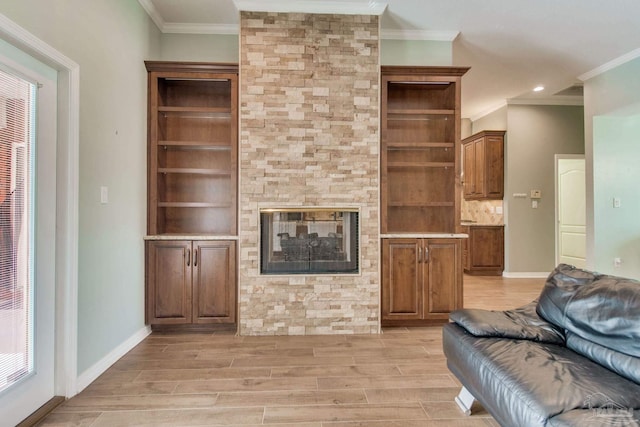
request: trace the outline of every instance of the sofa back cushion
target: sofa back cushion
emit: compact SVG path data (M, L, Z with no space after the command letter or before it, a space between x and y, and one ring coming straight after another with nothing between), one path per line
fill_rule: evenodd
M603 275L575 268L561 263L549 276L541 293L537 307L538 314L547 321L590 342L633 357L640 357L640 281L607 275Z

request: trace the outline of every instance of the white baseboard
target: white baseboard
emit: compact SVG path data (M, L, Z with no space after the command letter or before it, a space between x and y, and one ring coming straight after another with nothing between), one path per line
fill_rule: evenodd
M508 278L546 278L549 276L550 272L505 272L507 271L503 272L503 277Z
M76 394L81 392L85 388L94 381L111 366L123 356L142 341L151 333L151 329L149 326L145 326L109 353L95 364L78 376L76 383Z

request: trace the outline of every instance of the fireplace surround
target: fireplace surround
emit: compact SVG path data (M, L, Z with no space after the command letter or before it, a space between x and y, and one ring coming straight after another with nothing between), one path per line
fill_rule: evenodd
M379 334L380 288L379 265L380 252L379 111L379 22L377 16L262 12L241 11L240 27L239 178L238 204L239 208L238 322L240 335ZM311 207L358 208L358 273L296 274L262 274L260 214L264 208L288 208Z
M330 208L322 209L318 208L288 209L265 209L260 211L261 250L260 274L358 274L359 268L358 209Z

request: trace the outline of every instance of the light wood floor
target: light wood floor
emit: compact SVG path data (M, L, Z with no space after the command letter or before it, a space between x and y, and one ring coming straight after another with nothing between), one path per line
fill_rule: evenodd
M222 426L339 427L481 427L498 425L479 405L470 417L463 416L452 401L459 390L459 383L447 369L441 346L441 327L385 329L381 335L352 336L239 337L229 334L152 334L113 366L80 394L61 405L42 422L42 426ZM465 277L465 307L497 309L513 308L532 301L540 292L544 279L505 279L498 277Z

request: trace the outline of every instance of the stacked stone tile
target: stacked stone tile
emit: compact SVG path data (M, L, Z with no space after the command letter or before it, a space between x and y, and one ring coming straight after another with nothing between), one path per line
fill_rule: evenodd
M241 12L240 51L240 187L239 202L240 218L239 311L240 333L244 335L292 335L378 332L380 291L379 262L379 24L376 16L249 12ZM357 207L360 211L361 275L262 276L259 272L259 212L260 208L289 207Z

